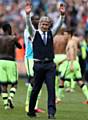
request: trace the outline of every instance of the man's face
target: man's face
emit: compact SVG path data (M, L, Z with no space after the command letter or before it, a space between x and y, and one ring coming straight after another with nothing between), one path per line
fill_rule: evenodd
M31 21L32 19L32 24L34 25L35 29L38 29L39 20L39 16L32 16Z
M47 32L49 28L50 25L48 21L41 21L40 24L40 29L43 31Z

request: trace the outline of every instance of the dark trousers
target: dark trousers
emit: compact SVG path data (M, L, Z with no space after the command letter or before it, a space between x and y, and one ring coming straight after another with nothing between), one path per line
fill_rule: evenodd
M40 63L36 62L38 63L35 62L34 65L34 73L35 83L33 87L33 89L31 93L29 104L29 112L31 113L35 112L34 109L35 107L38 94L42 86L44 81L45 81L47 87L48 95L48 114L55 114L56 110L55 101L55 82L56 68L55 64L53 62L47 63Z

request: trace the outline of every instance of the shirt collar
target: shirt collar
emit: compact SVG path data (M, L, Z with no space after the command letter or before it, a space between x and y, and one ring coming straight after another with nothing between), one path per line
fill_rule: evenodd
M41 29L38 29L39 32L42 36L44 34L42 30L41 32ZM45 36L46 34L48 32L45 32Z
M39 28L38 30L41 35L43 34L43 33Z

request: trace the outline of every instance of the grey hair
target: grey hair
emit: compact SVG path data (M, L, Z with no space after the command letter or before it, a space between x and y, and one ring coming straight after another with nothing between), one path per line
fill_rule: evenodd
M42 16L39 21L40 22L47 21L45 22L50 22L50 18L47 16Z

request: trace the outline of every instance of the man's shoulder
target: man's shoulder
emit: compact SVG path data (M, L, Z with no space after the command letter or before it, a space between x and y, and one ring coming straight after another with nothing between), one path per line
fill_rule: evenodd
M42 33L38 30L35 31L35 36L36 34L40 34Z
M12 40L17 39L15 35L0 35L0 39L1 39L8 40L6 39Z

